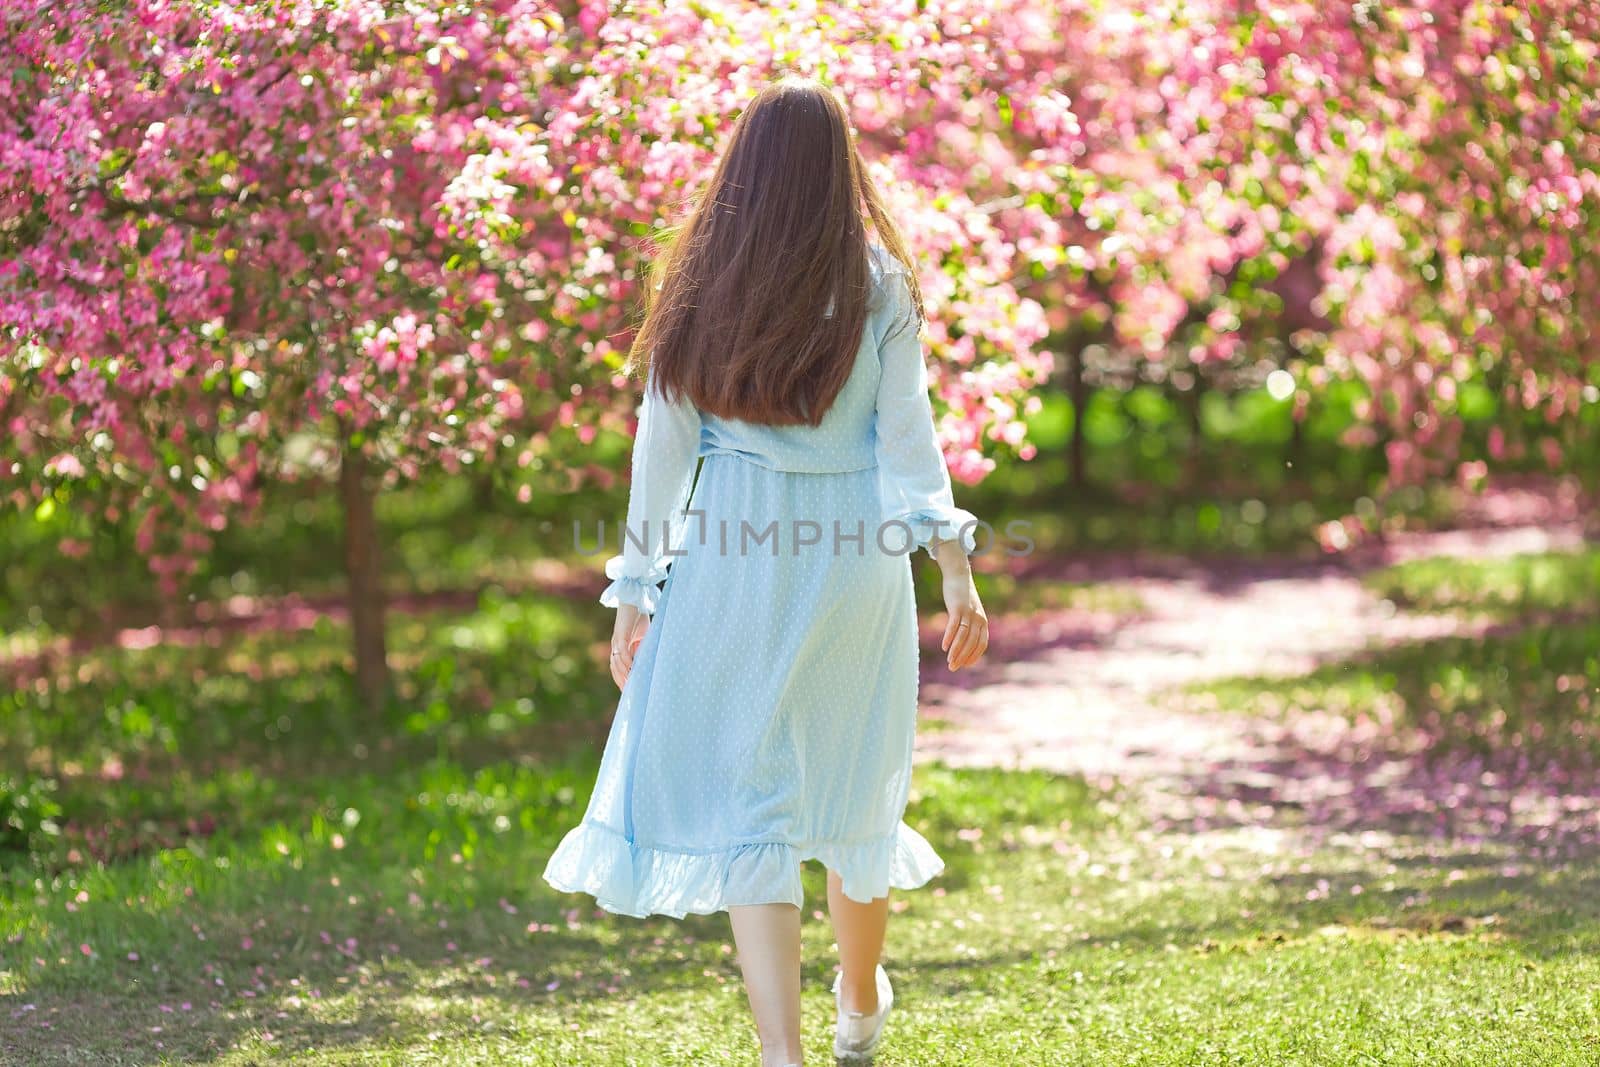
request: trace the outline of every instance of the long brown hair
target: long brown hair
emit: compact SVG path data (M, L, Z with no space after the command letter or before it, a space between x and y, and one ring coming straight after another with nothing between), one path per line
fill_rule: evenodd
M830 89L813 80L787 77L767 85L739 115L719 163L682 224L670 231L647 283L647 311L630 351L629 368L648 375L663 397L686 397L703 412L756 423L817 425L849 378L866 324L869 277L866 219L886 251L905 265L918 320L924 313L916 273L902 238L861 163L844 107Z

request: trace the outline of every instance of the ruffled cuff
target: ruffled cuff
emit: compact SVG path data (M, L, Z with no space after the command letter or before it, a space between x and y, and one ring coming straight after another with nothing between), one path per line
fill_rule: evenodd
M665 577L665 572L653 567L644 577L623 574L624 559L620 555L607 561L605 568L606 577L613 579L599 597L600 603L607 607L616 608L623 604L630 604L637 607L644 615L654 615L661 595L660 583Z
M959 508L939 508L922 510L911 514L905 520L913 531L914 543L933 556L931 541L935 538L946 540L958 539L965 554L971 556L976 550L976 532L980 521L970 512Z

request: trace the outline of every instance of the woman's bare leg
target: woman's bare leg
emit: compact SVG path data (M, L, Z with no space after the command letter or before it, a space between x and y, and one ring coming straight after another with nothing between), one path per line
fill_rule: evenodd
M800 1008L801 966L801 910L790 903L732 906L728 911L746 991L755 1020L761 1047L761 1067L780 1067L802 1063Z
M876 968L880 961L885 938L889 899L887 895L866 903L860 903L845 896L839 874L830 869L828 873L828 895L830 915L838 946L842 975L839 997L845 1010L871 1013L877 1010Z

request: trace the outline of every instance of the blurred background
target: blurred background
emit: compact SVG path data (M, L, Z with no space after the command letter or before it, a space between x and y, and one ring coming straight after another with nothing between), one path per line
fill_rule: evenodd
M0 1051L12 1062L746 1063L751 1044L725 919L619 921L538 881L545 856L581 813L618 694L605 665L611 613L595 602L623 516L638 386L622 370L656 236L688 204L738 110L769 77L804 73L834 85L922 271L934 406L958 501L994 527L1025 521L1031 552L975 559L993 635L986 663L953 677L941 666L937 568L918 559L924 655L918 775L909 816L949 864L931 888L895 898L889 952L907 991L884 1063L1591 1063L1600 1037L1600 566L1596 228L1600 225L1600 13L1587 0L1511 5L1442 0L1350 4L1049 2L693 3L0 2L0 601ZM829 932L806 921L807 1032L829 1026Z

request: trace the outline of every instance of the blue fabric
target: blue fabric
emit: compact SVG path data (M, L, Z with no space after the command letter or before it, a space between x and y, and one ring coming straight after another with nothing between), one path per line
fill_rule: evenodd
M687 402L667 402L646 384L632 460L632 482L623 550L607 562L603 604L632 603L654 616L624 687L585 814L552 854L542 877L558 890L591 894L607 911L634 916L707 914L740 904L802 901L800 863L815 858L841 874L846 895L860 902L924 884L944 867L931 845L905 822L917 710L918 646L910 551L957 537L967 553L975 550L974 515L956 507L933 423L924 353L903 269L874 245L869 321L851 376L818 427L773 427L703 415Z

